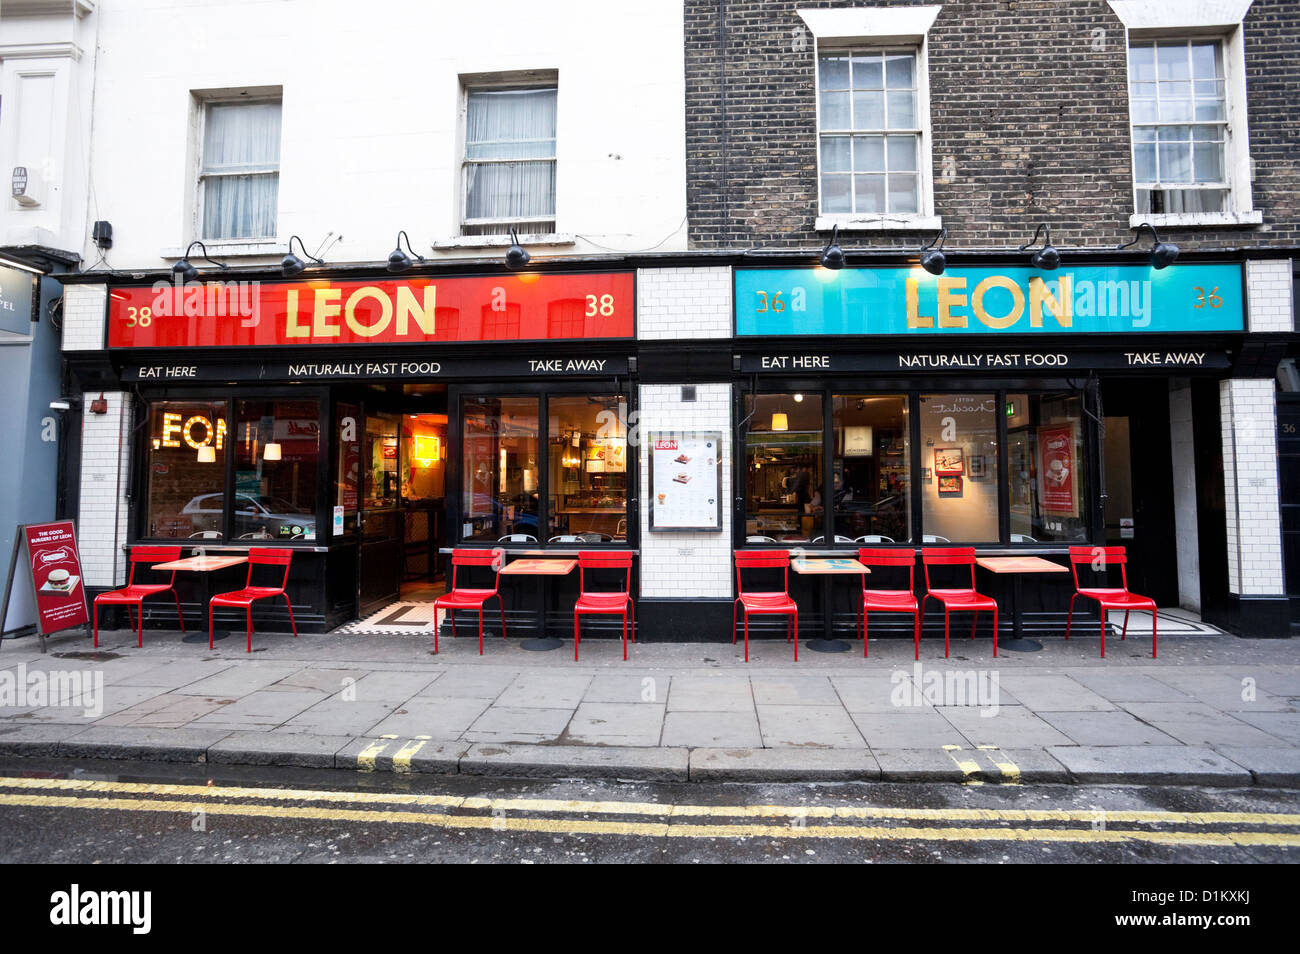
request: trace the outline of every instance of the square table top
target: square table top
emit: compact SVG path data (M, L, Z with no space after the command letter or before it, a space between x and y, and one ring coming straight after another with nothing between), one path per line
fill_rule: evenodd
M979 566L996 574L1016 574L1050 572L1068 572L1068 568L1064 566L1039 557L1029 556L1021 557L979 557L976 561Z
M859 575L870 573L870 569L857 560L850 558L796 558L791 561L791 566L798 574L817 575L852 574Z
M517 559L505 565L500 572L504 575L566 575L572 572L578 565L578 561L574 559Z
M203 555L152 565L154 570L172 570L202 572L210 572L237 565L247 563L247 557L237 556L219 556Z

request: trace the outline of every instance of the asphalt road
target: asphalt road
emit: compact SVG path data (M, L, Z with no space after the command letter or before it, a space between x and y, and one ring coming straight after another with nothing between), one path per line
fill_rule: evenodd
M1120 862L1285 863L1300 858L1300 792L1266 789L896 784L712 785L520 781L334 771L180 765L51 762L0 759L0 860L10 862L118 863L395 862L649 863L654 862L1044 862L1066 864Z

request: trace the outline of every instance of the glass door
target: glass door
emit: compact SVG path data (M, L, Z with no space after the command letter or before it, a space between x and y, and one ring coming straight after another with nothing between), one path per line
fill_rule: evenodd
M399 503L400 490L399 415L366 409L361 440L361 458L360 463L361 491L359 524L360 534L358 581L359 616L364 617L379 608L399 598L402 556L402 524Z

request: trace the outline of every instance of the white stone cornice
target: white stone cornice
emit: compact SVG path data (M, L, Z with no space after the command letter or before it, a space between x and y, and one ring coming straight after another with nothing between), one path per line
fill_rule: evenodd
M1174 3L1163 0L1107 0L1110 7L1129 30L1172 28L1228 27L1241 24L1253 0L1184 0Z

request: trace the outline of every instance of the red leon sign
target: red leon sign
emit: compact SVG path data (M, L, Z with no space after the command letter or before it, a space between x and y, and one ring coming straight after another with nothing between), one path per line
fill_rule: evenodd
M633 338L634 276L629 272L559 275L535 273L477 277L347 281L317 280L271 283L214 281L111 288L108 343L110 348L296 346L605 338Z
M37 607L37 630L43 635L86 624L89 619L73 521L60 521L46 524L30 524L22 527L22 537L27 549Z

